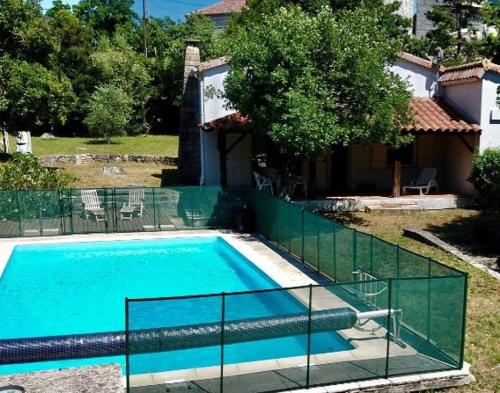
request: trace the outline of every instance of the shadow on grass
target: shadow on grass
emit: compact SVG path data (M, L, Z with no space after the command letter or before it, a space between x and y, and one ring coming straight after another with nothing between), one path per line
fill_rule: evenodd
M437 225L428 225L427 229L434 234L446 242L459 247L471 254L489 257L500 256L500 211L481 210L478 214L465 217L459 217L443 224Z
M115 140L108 141L99 139L92 139L84 142L84 144L89 145L119 145L123 143Z
M170 168L166 169L162 169L161 175L156 173L151 175L152 177L161 179L160 187L164 187L173 186L179 185L178 180L178 172L177 168Z
M368 222L363 218L353 212L347 212L337 211L335 212L322 212L321 214L325 217L340 223L347 226L353 225L366 226L368 225Z

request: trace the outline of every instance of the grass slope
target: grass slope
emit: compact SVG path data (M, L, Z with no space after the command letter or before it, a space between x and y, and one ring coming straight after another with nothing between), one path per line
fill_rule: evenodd
M172 135L149 135L145 136L126 136L113 138L111 144L101 143L97 143L95 139L74 137L75 138L60 137L52 139L45 139L38 137L32 137L32 143L33 153L37 156L41 156L61 154L66 154L70 155L75 154L91 153L96 154L133 154L156 155L177 157L178 151L178 136ZM11 150L15 152L16 146L15 141L15 137L11 135L10 142Z
M347 225L378 236L390 242L396 243L411 250L467 272L469 276L469 284L467 318L466 349L466 361L472 364L472 370L477 380L476 384L461 388L452 389L453 392L465 391L472 392L500 392L500 282L489 275L461 261L449 254L436 248L405 237L402 235L403 228L414 227L427 229L442 237L446 234L455 239L463 239L468 235L469 240L474 238L475 228L474 224L480 225L484 217L480 211L456 209L442 211L426 212L413 215L384 215L360 213L346 214L337 217Z

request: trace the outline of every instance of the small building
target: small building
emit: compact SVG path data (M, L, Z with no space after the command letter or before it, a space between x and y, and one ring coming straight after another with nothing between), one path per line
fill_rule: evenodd
M500 146L500 112L497 102L500 83L500 67L487 60L448 68L437 66L429 61L403 52L398 63L391 66L390 70L406 80L414 98L411 103L414 121L400 131L414 135L414 141L397 151L378 145L368 145L332 146L331 153L312 162L304 161L301 174L314 182L316 193L324 195L336 195L350 193L379 195L390 192L392 185L392 176L395 156L402 162L402 185L408 184L412 178L416 178L422 168L432 167L437 169L437 180L443 192L469 196L474 191L467 179L471 171L473 154L488 147ZM192 66L191 74L195 81L199 108L196 114L198 141L197 176L191 180L198 184L252 185L253 140L250 121L234 111L223 98L224 81L230 69L224 58L219 58ZM180 154L181 168L187 159ZM193 165L195 155L191 154L189 161Z
M214 4L197 10L192 13L206 16L211 19L214 23L217 30L223 30L226 26L228 20L232 13L239 12L244 8L246 4L246 0L223 0Z

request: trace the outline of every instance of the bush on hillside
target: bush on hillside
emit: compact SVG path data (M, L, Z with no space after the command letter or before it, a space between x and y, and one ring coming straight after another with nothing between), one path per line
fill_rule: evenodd
M479 202L485 207L496 208L500 208L500 148L491 148L485 150L482 154L478 154L474 157L473 168L469 181L473 184L477 191Z
M121 88L113 85L105 85L98 88L92 95L88 108L89 112L85 122L88 127L91 136L104 141L110 143L113 136L121 135L125 134L127 128L132 116L133 99Z
M55 170L42 166L37 158L30 154L15 153L10 161L0 168L0 190L57 190L71 187L74 183L75 179L72 175L60 170Z
M0 219L14 220L38 218L39 216L46 217L58 216L61 212L60 196L58 190L72 187L75 181L75 177L61 170L53 170L42 166L36 157L30 154L15 153L10 161L0 168Z

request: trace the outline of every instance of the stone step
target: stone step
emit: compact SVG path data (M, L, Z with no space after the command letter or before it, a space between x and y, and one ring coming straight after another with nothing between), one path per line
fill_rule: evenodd
M365 213L375 213L373 212L384 214L397 214L408 213L408 214L420 212L424 210L422 207L416 204L392 204L388 205L365 205Z

